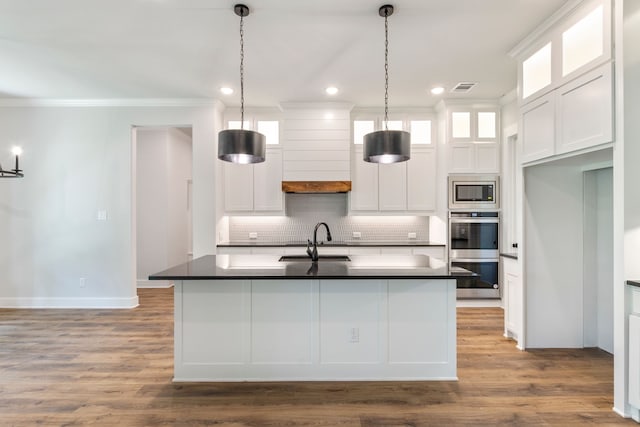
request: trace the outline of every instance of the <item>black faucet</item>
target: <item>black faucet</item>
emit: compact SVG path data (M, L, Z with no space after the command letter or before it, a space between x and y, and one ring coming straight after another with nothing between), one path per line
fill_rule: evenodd
M320 222L315 225L313 236L313 242L308 239L306 252L310 256L312 261L314 262L318 261L319 257L317 249L317 233L318 229L322 224L326 228L327 236L327 241L331 241L332 239L329 227L325 222Z

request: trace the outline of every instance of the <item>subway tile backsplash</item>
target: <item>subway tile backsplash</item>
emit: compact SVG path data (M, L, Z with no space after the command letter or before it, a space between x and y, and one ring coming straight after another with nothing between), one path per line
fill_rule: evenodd
M248 241L282 243L305 241L312 236L315 225L319 222L325 222L329 225L334 241L348 241L353 240L386 242L391 241L409 241L408 233L415 233L415 240L429 241L429 218L425 216L349 216L347 212L347 194L286 194L286 216L233 216L229 218L229 236L231 242L243 242ZM325 240L325 233L323 229L319 234L319 239ZM360 232L360 240L353 237L353 232ZM250 235L257 235L256 239L250 239Z

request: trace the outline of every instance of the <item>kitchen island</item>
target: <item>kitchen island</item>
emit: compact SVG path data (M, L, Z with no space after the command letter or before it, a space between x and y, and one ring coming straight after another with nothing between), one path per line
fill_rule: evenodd
M460 268L452 272L444 262L422 255L387 255L351 256L346 259L327 257L313 263L308 259L291 257L285 261L274 255L209 255L150 276L149 280L170 280L175 282L174 381L375 380L456 380L456 277L472 274Z

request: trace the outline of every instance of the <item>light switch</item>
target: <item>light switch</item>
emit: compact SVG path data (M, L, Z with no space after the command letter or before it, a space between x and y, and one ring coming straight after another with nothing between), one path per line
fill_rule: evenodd
M408 239L416 239L417 237L417 233L415 232L409 232L408 235Z
M249 239L257 239L258 237L258 233L256 232L249 232Z
M105 210L99 210L97 213L97 220L100 221L106 221L107 219L107 211Z

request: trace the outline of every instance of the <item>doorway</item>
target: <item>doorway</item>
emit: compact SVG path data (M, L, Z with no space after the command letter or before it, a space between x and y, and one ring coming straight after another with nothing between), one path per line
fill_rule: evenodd
M137 287L168 287L173 285L169 282L147 280L149 275L188 261L192 253L191 183L192 175L192 127L135 127L133 141L135 153L134 181L135 189L135 263Z

